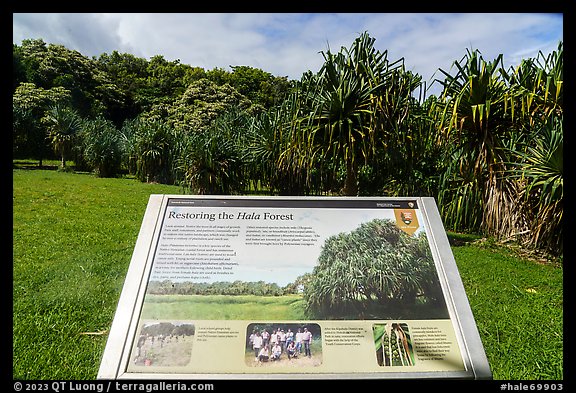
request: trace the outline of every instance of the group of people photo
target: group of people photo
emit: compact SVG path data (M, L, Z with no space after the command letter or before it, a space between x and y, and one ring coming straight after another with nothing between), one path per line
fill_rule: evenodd
M247 351L253 352L254 358L254 362L262 363L279 361L283 359L291 360L302 357L312 357L311 345L314 337L312 331L305 327L293 327L291 326L275 327L263 326L265 327L252 326L251 332L247 337Z

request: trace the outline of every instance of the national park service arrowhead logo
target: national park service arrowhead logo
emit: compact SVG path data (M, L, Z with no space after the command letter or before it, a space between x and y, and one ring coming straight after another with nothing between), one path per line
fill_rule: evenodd
M394 209L395 216L396 220L396 225L401 229L407 233L411 235L418 229L419 225L415 210L413 209Z
M412 222L412 218L413 216L411 211L407 211L405 212L401 212L400 215L401 220L407 225L410 225Z

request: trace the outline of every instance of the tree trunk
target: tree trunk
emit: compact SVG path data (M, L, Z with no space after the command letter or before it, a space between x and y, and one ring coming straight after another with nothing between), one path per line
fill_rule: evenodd
M358 182L357 178L358 174L358 166L357 161L350 157L346 162L346 177L344 186L341 192L344 196L358 196Z
M66 161L64 149L63 147L61 150L61 168L64 169L66 168Z

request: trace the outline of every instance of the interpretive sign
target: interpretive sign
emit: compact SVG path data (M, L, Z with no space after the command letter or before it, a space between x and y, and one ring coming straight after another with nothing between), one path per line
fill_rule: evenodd
M433 198L337 197L274 197L151 195L139 234L98 374L99 379L141 378L434 378L491 379L491 373L470 307L435 202Z

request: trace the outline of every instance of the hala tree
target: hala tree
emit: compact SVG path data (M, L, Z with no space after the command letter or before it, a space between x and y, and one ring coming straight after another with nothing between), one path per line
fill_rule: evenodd
M454 230L478 231L506 241L516 239L529 246L548 248L555 253L561 253L562 200L563 170L562 154L563 150L562 129L563 103L563 46L560 42L558 50L545 57L541 52L536 59L523 60L519 66L505 71L501 54L492 62L485 61L478 50L469 51L461 62L455 62L455 76L440 70L447 78L439 83L445 86L441 96L434 104L438 134L445 147L444 168L440 171L438 201L446 226Z
M528 228L524 233L523 244L531 248L537 248L545 250L554 255L561 255L563 248L563 120L561 116L550 118L538 125L532 133L532 142L516 149L513 154L518 159L510 171L510 177L517 179L523 186L519 195L522 200Z
M435 104L438 110L437 127L446 144L446 168L440 177L440 191L438 197L443 216L447 218L447 225L453 229L468 228L476 231L481 230L491 234L511 232L517 223L519 208L514 193L514 186L503 176L509 156L505 144L514 128L510 112L506 110L508 101L508 88L501 77L503 58L501 54L492 62L485 61L478 50L468 51L462 62L453 62L457 70L454 76L440 70L447 78L442 82L444 87L441 97Z
M85 160L89 167L93 169L97 176L102 177L115 177L120 171L123 152L121 135L111 121L101 117L91 120L84 120L82 130L79 135L81 140L80 147L82 151L82 158Z
M323 155L336 158L345 164L346 172L345 183L341 193L345 195L357 195L359 163L362 157L366 158L373 147L379 127L372 123L374 106L387 81L393 70L400 66L400 62L388 63L387 52L380 52L374 48L374 39L365 33L356 39L350 48L344 48L335 55L329 50L323 54L325 61L318 75L316 89L316 97L312 114L313 122L311 129L313 142L322 144L326 151Z
M55 105L49 109L44 119L48 128L48 138L55 152L60 155L61 163L60 168L65 170L67 156L77 139L77 135L81 129L82 121L77 111L67 106L59 105Z
M353 196L358 195L363 191L359 187L362 165L372 165L376 154L380 154L378 147L385 148L388 139L395 138L415 105L413 92L421 86L421 79L418 75L405 72L403 58L393 62L389 61L387 51L381 52L374 47L375 39L363 32L353 43L350 48L342 47L339 52L333 53L329 50L322 52L325 62L317 74L305 73L297 87L306 92L302 95L304 107L309 107L300 120L300 135L295 137L283 157L284 162L289 159L290 165L302 167L308 177L315 173L314 169L324 164L318 162L318 156L325 163L331 163L330 168L324 168L336 178L339 171L344 172L340 194Z
M563 45L560 41L557 50L546 56L540 51L537 58L523 60L519 66L504 75L513 93L510 108L516 108L515 114L519 128L516 139L520 142L509 145L511 166L507 174L516 179L520 185L519 190L519 198L522 202L525 226L516 230L522 235L520 239L523 245L532 248L544 249L552 254L561 255L563 251L563 68Z
M246 172L243 136L249 127L249 118L241 109L233 107L214 120L207 130L192 132L186 135L181 154L177 160L177 167L183 178L181 182L183 186L196 193L203 194L237 194L245 191L250 174Z
M390 219L376 219L360 225L354 232L336 234L326 240L311 278L304 291L307 312L312 318L343 319L362 317L363 319L405 316L418 317L414 314L418 304L425 304L428 311L427 317L439 317L445 313L443 301L442 292L425 234L409 235L397 227Z
M176 182L177 171L175 169L175 163L182 147L182 136L171 126L161 119L139 117L130 121L126 121L122 129L120 145L125 153L128 167L140 181L172 184Z

